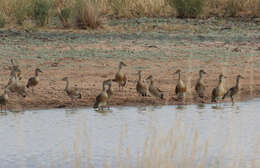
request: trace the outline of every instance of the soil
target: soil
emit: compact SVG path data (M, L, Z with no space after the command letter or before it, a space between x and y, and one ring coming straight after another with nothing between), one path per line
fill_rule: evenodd
M197 97L194 90L194 86L198 77L198 72L186 72L184 68L189 67L190 61L186 60L166 61L161 62L158 60L151 60L138 59L134 60L123 60L128 66L122 70L127 74L128 80L126 87L121 91L119 91L117 83L113 83L113 88L114 94L109 103L111 106L118 105L122 106L151 105L164 105L183 104L210 103L211 91L217 84L218 75L223 72L221 71L222 65L217 64L213 61L206 64L198 61L192 61L192 64L200 64L207 73L204 78L204 82L207 88L207 98L203 99L203 100ZM27 90L28 95L25 99L13 93L9 93L9 99L8 108L14 111L25 109L32 109L52 108L71 107L72 103L70 99L64 91L65 86L65 82L61 81L63 77L68 76L72 87L78 87L82 94L82 99L79 100L73 105L79 107L92 107L96 96L101 92L102 86L102 81L108 79L112 79L117 71L118 61L109 59L95 60L89 60L73 59L71 60L75 66L75 68L61 68L67 59L63 58L56 62L52 62L46 61L45 64L49 64L54 67L48 69L44 69L42 74L40 74L40 83L35 87L35 91L34 95L30 89ZM245 68L232 68L232 71L223 71L227 78L225 81L225 88L227 89L235 84L235 78L237 74L241 74L246 78L241 81L241 86L242 88L240 94L236 99L238 101L248 100L253 98L260 97L260 74L259 69L254 69L251 73L254 75L250 76L250 70L246 70ZM144 65L148 65L150 66L149 70L143 70L143 79L151 74L154 76L155 85L161 89L164 93L165 100L161 100L150 96L146 97L138 96L135 88L137 77L137 71L130 67L137 66L141 66ZM178 68L183 69L182 77L183 81L187 84L188 88L187 94L185 102L180 102L175 100L174 90L177 82L177 77L173 72ZM24 74L21 83L26 84L26 80L34 74L32 69L22 69L22 72L29 71L26 75ZM25 60L18 60L22 64L35 64L33 61ZM1 76L11 73L7 70L5 71L1 71ZM224 101L230 101L228 98ZM81 66L83 64L86 66Z
M1 69L0 74L1 78L0 85L2 89L8 82L10 71L9 67L11 58L16 60L22 71L22 79L20 83L26 85L27 80L34 75L34 69L38 67L44 72L40 74L40 82L35 88L35 95L27 88L27 97L23 98L13 93L9 93L8 109L15 111L20 111L24 109L38 109L72 107L72 102L64 91L65 82L61 80L65 76L69 77L71 87L78 87L82 94L82 99L75 102L74 107L92 107L96 97L101 91L103 80L112 79L117 71L119 62L124 61L128 66L122 69L128 79L126 87L122 91L118 91L118 85L114 82L112 86L114 93L108 105L113 106L134 106L157 105L191 104L210 103L212 89L217 86L219 73L223 73L228 78L224 81L226 90L235 85L236 75L241 74L246 79L241 79L241 93L234 99L238 102L260 97L260 43L259 24L240 23L226 22L231 28L222 30L223 24L198 24L194 20L193 30L177 30L163 31L162 29L145 31L141 29L122 32L79 32L59 32L47 31L29 33L20 31L0 30L0 53ZM161 100L150 96L140 97L136 92L137 71L142 69L143 79L153 74L155 85L163 91L165 99ZM173 73L180 68L182 72L182 79L186 84L188 89L185 101L179 102L175 100L174 90L177 82L177 76ZM200 99L195 95L194 87L198 77L198 72L202 68L208 73L204 77L207 99ZM174 20L172 25L179 24L186 25L190 23ZM229 97L223 101L230 101Z

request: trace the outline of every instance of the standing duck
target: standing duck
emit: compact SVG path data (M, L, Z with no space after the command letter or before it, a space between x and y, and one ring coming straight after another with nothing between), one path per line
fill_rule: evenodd
M173 74L178 74L178 80L175 90L175 94L176 94L178 99L182 99L186 96L185 95L187 89L185 84L181 79L181 70L179 69Z
M108 95L108 99L110 99L113 95L112 85L112 81L113 80L109 79L105 81L104 80L105 85L108 85L107 93Z
M26 97L27 96L26 89L25 85L19 84L21 83L17 80L16 75L17 74L12 74L9 79L8 83L6 87L8 89L12 92L16 93L21 96L24 97Z
M116 72L115 78L111 81L117 82L119 87L119 91L120 89L121 86L122 88L125 87L127 80L127 78L125 74L121 71L123 66L128 66L123 62L121 61L119 64L119 68L117 74Z
M139 70L138 73L139 77L136 85L136 90L139 95L143 96L147 96L147 88L145 84L141 81L141 72L143 71Z
M219 77L219 81L217 87L212 90L212 93L211 102L216 102L217 104L217 101L223 97L225 93L226 92L224 87L223 84L223 78L224 78L226 77L222 74L220 74Z
M66 81L66 85L64 90L71 99L73 103L75 101L73 100L80 99L82 98L82 96L80 92L77 88L70 88L69 84L69 80L68 77L64 77L62 80L62 81Z
M205 91L206 89L204 84L202 80L202 78L203 74L207 74L206 73L204 70L200 70L199 73L199 79L197 81L195 88L195 90L198 96L203 99L205 96Z
M152 96L157 97L161 99L163 99L163 95L164 96L161 90L153 85L153 78L151 74L147 79L148 80L150 80L149 91Z
M98 108L99 110L103 110L104 108L108 103L109 96L108 95L106 88L107 83L105 80L103 83L103 87L101 92L96 98L96 102L94 104L93 108Z
M36 68L35 71L35 76L28 79L28 81L26 87L29 88L31 87L32 89L32 93L34 93L34 89L33 89L37 84L38 86L39 80L39 78L38 73L41 72L43 72L38 68Z
M8 101L9 98L8 97L7 91L5 86L4 92L0 97L1 113L2 111L2 106L5 106L5 112L7 108L7 106L6 108Z
M14 60L12 58L11 61L11 65L12 63L11 72L10 76L14 75L15 73L16 77L17 78L20 80L22 79L21 73L22 73L19 67L19 65L15 64Z
M228 90L224 95L222 99L224 100L227 96L230 96L231 100L232 100L232 104L234 104L234 96L238 94L240 89L240 78L244 79L245 78L240 75L237 75L236 84L236 85Z

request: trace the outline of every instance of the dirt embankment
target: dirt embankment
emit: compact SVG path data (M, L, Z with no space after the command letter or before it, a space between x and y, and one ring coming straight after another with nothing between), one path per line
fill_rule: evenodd
M110 101L110 106L117 105L165 105L182 104L172 99L174 96L174 91L177 81L177 75L173 74L176 69L183 69L182 78L188 87L187 97L185 102L186 104L201 103L210 103L211 91L216 86L219 73L223 72L228 77L225 81L225 88L229 88L235 84L235 79L237 74L241 74L246 78L240 81L242 89L239 96L236 99L240 101L251 99L256 97L260 97L260 69L256 69L245 67L234 67L228 69L229 66L223 68L221 64L214 61L203 62L196 60L181 60L165 61L153 60L138 59L134 60L126 60L124 61L128 66L122 71L127 74L128 82L124 90L119 92L117 84L113 83L113 88L114 94ZM71 87L75 87L79 88L82 94L82 98L76 104L77 107L83 106L92 107L96 96L100 93L102 86L102 81L108 79L113 78L118 66L118 62L113 59L89 60L69 58L62 58L53 62L48 60L40 64L50 65L46 68L42 68L43 73L40 74L40 83L35 89L35 94L32 94L30 89L26 90L28 94L26 98L22 98L13 93L9 93L9 99L8 108L13 111L25 109L55 108L62 107L71 107L71 103L70 98L64 93L65 83L61 79L66 76L69 77ZM165 100L160 100L150 96L146 97L139 97L136 92L135 88L137 79L137 72L136 67L149 64L149 68L143 70L143 79L151 74L154 76L155 85L164 91ZM207 98L203 100L196 98L194 88L198 75L198 71L190 71L187 67L199 65L208 73L203 79L207 88ZM33 68L22 68L23 76L21 83L26 84L27 79L34 75ZM6 69L1 71L1 76L4 76L1 84L3 87L6 82L10 71ZM38 63L31 60L19 60L20 64L29 65ZM72 66L66 66L68 60L74 65ZM240 63L247 60L239 59ZM230 101L228 98L224 101Z

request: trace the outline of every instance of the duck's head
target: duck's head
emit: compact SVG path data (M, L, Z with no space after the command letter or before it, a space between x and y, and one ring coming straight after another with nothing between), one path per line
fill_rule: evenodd
M199 74L207 74L202 68L199 72Z
M119 67L120 65L120 67L127 66L123 61L120 61Z
M68 81L68 77L64 77L63 79L62 77L62 81Z
M173 74L177 74L181 73L181 70L179 69Z
M243 76L239 74L238 76L237 74L237 79L241 79L239 78L244 79L244 77Z
M141 74L142 72L142 70L138 70L137 74Z
M221 79L226 78L226 76L225 76L221 73L219 76L219 80L223 80Z
M152 75L151 75L147 77L146 80L152 80L153 79Z
M38 72L43 72L38 68L37 67L35 71Z
M104 81L103 82L104 85L112 86L112 79L109 79Z

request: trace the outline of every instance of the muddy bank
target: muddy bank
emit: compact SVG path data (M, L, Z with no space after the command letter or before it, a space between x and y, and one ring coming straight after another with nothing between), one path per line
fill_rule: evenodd
M182 69L182 80L188 85L186 104L201 103L210 103L211 91L217 85L218 75L223 72L228 78L224 81L226 90L235 85L236 76L240 74L246 78L241 81L242 90L237 100L242 101L255 98L260 96L260 36L259 32L260 24L228 21L222 23L208 22L201 24L197 24L196 20L188 22L180 20L169 22L166 18L162 25L173 26L180 25L179 29L164 30L161 26L154 29L146 29L147 24L155 23L153 19L141 24L142 29L133 25L128 29L121 32L114 28L109 31L92 32L84 31L77 32L53 31L42 31L30 33L18 31L0 30L0 41L0 85L2 89L8 81L10 72L10 58L16 59L21 68L23 78L20 82L25 85L29 77L34 76L34 69L38 67L44 72L40 74L40 83L35 89L35 95L28 90L28 96L24 99L10 92L8 107L14 111L21 109L71 107L70 98L64 93L65 82L60 80L65 76L69 77L71 86L77 87L81 90L83 98L75 104L79 107L92 107L96 97L102 89L102 81L113 77L117 70L119 61L124 61L128 66L122 70L127 74L128 80L126 87L123 92L119 92L117 84L113 84L114 95L110 102L110 106L117 105L151 105L180 104L174 100L174 89L177 82L177 75L172 74L178 69ZM153 74L154 84L164 91L165 101L158 100L152 97L138 97L135 88L138 70L143 70L143 78ZM198 77L198 72L202 68L208 73L204 79L207 89L207 99L202 101L194 96L194 86ZM116 22L121 27L129 27L128 22ZM222 28L228 25L229 29Z
M258 97L260 97L260 74L259 69L235 67L228 69L230 65L226 67L219 63L212 61L206 63L201 61L180 60L170 61L150 60L139 59L135 60L123 60L128 66L122 70L127 74L128 80L127 84L123 91L118 92L118 85L114 82L112 87L114 94L110 102L110 106L118 105L122 106L151 105L164 105L183 104L171 98L175 96L174 91L177 81L177 75L172 75L177 68L183 69L182 78L187 85L188 89L187 97L185 103L187 104L206 103L210 103L210 97L212 89L216 86L219 73L223 73L228 77L225 81L225 87L229 88L235 84L235 78L238 73L243 75L245 79L240 81L242 89L240 95L235 100L242 101ZM51 108L68 107L72 106L70 99L64 92L65 82L60 80L65 76L69 77L71 86L79 88L82 94L82 99L78 101L75 106L82 107L92 107L96 96L100 93L102 86L102 81L108 79L113 78L117 70L118 62L113 59L87 60L77 59L70 59L74 66L66 66L67 57L54 62L50 61L43 62L45 65L49 64L49 68L42 68L43 73L40 76L40 83L35 89L35 94L32 94L30 89L26 90L28 94L26 98L22 98L10 92L9 97L8 109L15 111L25 109L34 109ZM154 76L155 85L159 87L164 93L165 100L160 100L150 96L146 97L138 97L135 87L137 79L137 72L138 66L142 67L144 65L149 65L149 68L143 70L143 78L151 74ZM207 98L203 100L197 98L194 90L194 86L198 77L198 72L187 68L193 66L200 65L208 74L204 79L207 89ZM23 75L21 83L26 84L27 79L34 74L33 68L27 69L22 67ZM2 80L1 84L2 88L7 81L9 73L9 69L1 71L1 76L5 76L5 80ZM20 64L28 65L37 64L37 61L25 60L19 60ZM224 101L230 101L228 98ZM243 58L239 60L243 62Z

